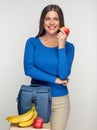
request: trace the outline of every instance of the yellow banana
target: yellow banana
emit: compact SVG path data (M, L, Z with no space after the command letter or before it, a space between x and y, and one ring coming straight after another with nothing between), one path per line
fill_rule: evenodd
M33 125L34 118L35 119L38 115L38 114L36 110L35 106L33 106L33 110L34 112L33 116L30 120L21 122L18 123L18 126L23 127L27 127Z
M24 121L26 121L32 118L34 113L33 110L33 105L32 108L30 110L23 114L15 116L10 116L5 119L7 120L11 123L16 123Z

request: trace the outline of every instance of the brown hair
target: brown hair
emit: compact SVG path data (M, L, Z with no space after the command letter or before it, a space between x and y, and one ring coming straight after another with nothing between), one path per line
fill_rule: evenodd
M43 24L44 26L44 20L46 15L49 11L54 10L56 13L57 11L57 13L59 17L60 23L60 27L66 26L64 24L64 18L63 13L61 9L58 5L52 5L54 4L50 5L49 5L44 8L41 14L40 18L39 27L39 31L36 37L43 36L45 34L45 30Z

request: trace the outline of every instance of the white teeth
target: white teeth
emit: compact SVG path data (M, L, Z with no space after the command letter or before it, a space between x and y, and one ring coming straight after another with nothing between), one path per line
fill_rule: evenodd
M56 27L49 27L50 29L54 29Z

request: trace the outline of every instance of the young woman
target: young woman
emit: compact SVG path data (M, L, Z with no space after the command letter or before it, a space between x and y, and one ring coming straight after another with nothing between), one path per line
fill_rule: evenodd
M49 84L52 96L52 112L50 122L51 126L51 130L65 130L66 124L68 119L70 108L69 97L67 85L68 83L68 76L69 76L71 72L71 68L74 56L74 45L66 40L68 36L65 34L64 30L60 29L61 27L65 26L64 24L64 20L63 13L61 9L58 5L47 5L43 10L41 14L39 28L39 32L36 37L32 37L27 40L25 48L24 59L24 67L25 73L26 75L31 77L31 83Z

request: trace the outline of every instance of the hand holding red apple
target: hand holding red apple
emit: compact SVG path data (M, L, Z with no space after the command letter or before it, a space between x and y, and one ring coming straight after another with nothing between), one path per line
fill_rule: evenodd
M70 32L69 28L65 27L61 27L60 29L64 30L65 34L68 36Z
M67 38L70 32L69 28L65 27L61 27L59 30L57 37L58 39L58 48L64 48L66 43Z

